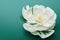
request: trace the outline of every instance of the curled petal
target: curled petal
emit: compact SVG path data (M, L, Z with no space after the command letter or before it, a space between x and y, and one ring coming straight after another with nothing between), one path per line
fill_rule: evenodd
M30 8L28 7L25 9L24 6L22 10L22 14L25 19L28 20L30 16L31 17L32 16L32 8ZM27 9L27 10L26 9ZM28 10L29 9L29 10Z
M38 35L42 38L44 39L52 35L55 31L53 30L48 30L51 32L44 34L42 31L40 35L40 32Z
M30 32L32 32L37 31L33 28L31 27L34 27L28 24L28 23L24 23L23 25L24 29Z

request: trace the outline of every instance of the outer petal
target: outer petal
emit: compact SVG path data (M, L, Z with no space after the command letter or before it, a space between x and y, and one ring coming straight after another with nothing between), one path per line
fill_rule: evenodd
M52 27L53 24L55 24L55 21L49 21L51 20L48 21L44 23L43 22L43 26L50 27Z
M30 8L28 4L26 7L26 10L30 10L28 9Z
M55 25L54 23L48 30L53 30L53 29Z
M50 30L50 32L45 34L44 34L42 31L40 35L40 32L38 35L42 38L44 39L52 35L55 31L54 30Z
M34 6L33 7L33 14L36 15L40 15L44 13L45 11L45 7L42 5L36 5Z
M27 24L29 23L24 23L23 25L24 29L30 32L32 32L37 31L32 27L34 26Z
M25 23L23 26L25 30L30 31L28 32L40 31L44 31L49 29L49 27L45 27L41 25L37 25L36 23L36 25L32 25L28 23ZM51 29L52 29L52 28L51 27Z
M36 17L32 14L32 7L26 6L26 9L23 8L22 13L23 17L28 21L26 22L32 23L36 23L35 19L36 21Z
M36 24L38 25L33 26L34 29L40 31L44 31L49 29L49 27L46 27L42 25Z
M47 16L50 16L49 21L50 19L51 18L53 21L56 20L57 16L56 14L51 8L47 7L46 9L46 13L50 15Z
M23 6L22 13L23 17L27 20L28 20L28 18L32 16L32 8L28 6L26 6L26 10Z
M47 21L45 18L46 21L42 24L45 26L53 26L51 25L55 24L56 18L57 17L56 14L51 8L47 7L46 10L46 15L49 15L46 17L48 17Z

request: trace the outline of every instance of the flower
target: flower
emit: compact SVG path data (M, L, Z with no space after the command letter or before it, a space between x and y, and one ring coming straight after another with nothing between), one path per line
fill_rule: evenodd
M43 39L48 37L52 35L55 31L54 29L53 31L54 25L55 27L56 19L57 15L56 14L50 7L46 7L42 5L36 5L32 7L29 7L27 4L26 9L23 7L22 12L23 17L27 20L27 22L23 24L24 29L30 32L34 35L39 35L42 39L43 37ZM44 32L45 32L45 33L44 34Z

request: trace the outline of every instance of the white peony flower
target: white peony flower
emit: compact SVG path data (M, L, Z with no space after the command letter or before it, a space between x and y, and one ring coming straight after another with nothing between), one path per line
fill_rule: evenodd
M56 21L56 16L57 18L56 14L51 8L43 6L44 5L36 5L32 7L29 7L27 4L26 9L23 7L22 12L23 17L27 20L27 22L23 24L24 29L30 32L34 35L38 35L42 38L46 38L52 35L54 32L53 28L54 28ZM48 33L46 32L45 34L44 31L48 31Z

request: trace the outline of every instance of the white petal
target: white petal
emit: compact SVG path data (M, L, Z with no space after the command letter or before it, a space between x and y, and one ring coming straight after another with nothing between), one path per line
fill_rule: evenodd
M25 29L31 32L32 31L38 31L36 30L43 31L47 30L51 27L46 27L39 25L35 24L37 25L32 25L28 23L25 23L23 26Z
M44 23L43 22L43 26L50 27L54 24L55 24L55 21L49 21L51 20L48 21Z
M46 14L45 19L45 24L49 25L48 24L50 25L52 22L52 26L55 21L57 16L56 15L56 14L51 8L47 7L46 9L45 16Z
M50 27L46 27L37 25L36 27L32 27L36 30L43 31L50 29L48 28Z
M26 7L26 8L28 11L30 7L29 6L28 4Z
M40 33L36 31L33 32L30 32L34 35L38 35Z
M32 27L34 26L27 24L29 23L24 23L23 25L24 29L30 32L32 32L37 31Z
M29 17L27 22L32 23L37 23L36 20L36 16L32 15L33 16Z
M56 20L57 15L56 14L51 8L47 7L46 9L46 13L49 14L47 15L51 17L51 19Z
M47 14L45 21L44 23L43 21L43 26L48 26L46 27L51 26L54 24L55 24L56 18L57 17L56 14L51 8L47 7L46 10L46 16Z
M48 30L53 30L55 26L55 25L54 23L51 27L50 26Z
M33 14L36 15L40 15L44 13L45 11L45 7L42 5L36 5L34 6L33 7Z
M30 9L26 8L29 10L26 10L23 6L22 13L23 17L27 20L28 20L28 18L32 16L32 8L28 8Z

